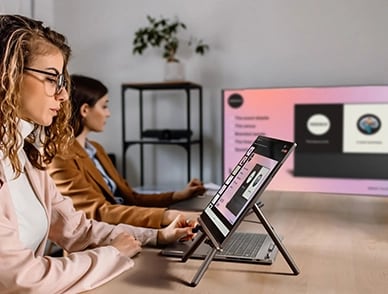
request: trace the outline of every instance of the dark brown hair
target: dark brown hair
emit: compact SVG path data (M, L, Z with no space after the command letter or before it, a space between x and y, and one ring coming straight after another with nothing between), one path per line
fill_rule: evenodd
M80 111L81 106L85 104L85 103L92 107L103 97L107 95L108 91L107 87L101 82L93 78L80 75L73 74L71 77L71 84L72 84L70 97L72 108L72 113L70 122L72 127L74 131L74 135L77 136L83 131L84 126L82 117Z

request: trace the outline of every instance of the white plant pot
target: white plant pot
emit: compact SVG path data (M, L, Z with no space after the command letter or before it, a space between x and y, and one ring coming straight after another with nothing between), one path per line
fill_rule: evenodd
M185 80L185 76L184 65L180 62L167 62L165 63L164 74L164 80L167 81L181 81Z

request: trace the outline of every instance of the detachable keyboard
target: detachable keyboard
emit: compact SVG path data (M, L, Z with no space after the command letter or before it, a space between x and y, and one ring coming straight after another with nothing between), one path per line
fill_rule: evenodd
M249 257L255 258L257 254L260 249L266 238L265 234L250 233L242 232L234 232L231 236L225 243L222 251L216 254L223 255L228 255Z

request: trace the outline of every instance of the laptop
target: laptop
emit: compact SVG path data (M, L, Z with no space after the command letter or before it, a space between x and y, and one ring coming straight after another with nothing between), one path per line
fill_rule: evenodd
M205 183L204 186L207 189L205 193L201 195L187 199L176 202L168 206L169 209L173 209L185 211L202 212L207 205L216 193L220 186L216 184L212 183ZM144 194L149 194L166 192L182 190L181 186L174 187L168 186L140 186L132 188L137 192Z
M217 185L209 183L205 183L204 186L207 190L206 191L203 195L200 195L174 203L169 206L169 209L175 209L185 211L187 211L202 212L215 195L219 188L219 185Z
M258 136L243 156L201 213L198 219L200 232L196 238L206 237L206 241L192 242L176 242L161 250L161 255L173 257L183 257L196 246L195 250L189 254L189 258L205 258L213 248L218 249L212 260L268 264L272 264L275 259L278 249L271 237L265 233L236 232L239 225L254 206L258 207L258 199L273 178L284 162L296 147L296 143L263 136ZM235 247L236 242L245 248L230 253L230 247ZM247 254L243 249L248 247L255 251L251 254Z

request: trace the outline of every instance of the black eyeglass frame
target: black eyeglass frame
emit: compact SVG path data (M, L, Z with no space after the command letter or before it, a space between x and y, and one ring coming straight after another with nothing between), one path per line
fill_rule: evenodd
M67 84L66 79L64 74L56 73L54 73L42 70L29 67L24 67L24 70L27 70L39 73L48 75L54 77L56 77L56 88L54 94L54 95L58 95L66 86Z

